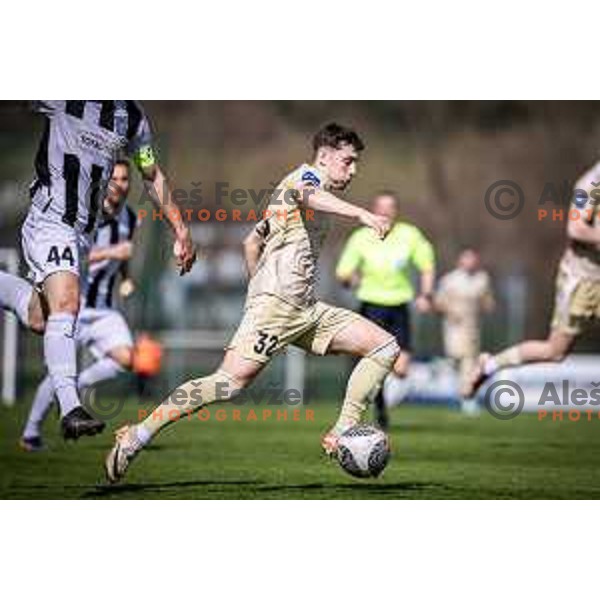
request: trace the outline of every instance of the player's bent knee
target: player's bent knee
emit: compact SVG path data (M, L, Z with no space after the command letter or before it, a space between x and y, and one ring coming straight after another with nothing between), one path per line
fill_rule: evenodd
M236 381L238 385L245 387L251 383L261 371L264 365L252 360L241 357L231 349L227 351L218 371L226 373Z
M78 314L80 306L80 294L79 279L71 273L59 272L49 276L44 283L45 297L49 313L63 313Z
M75 315L79 312L80 304L80 299L78 295L68 293L52 299L49 303L49 307L50 313L67 313Z
M369 358L373 360L385 368L392 370L393 367L400 354L401 349L394 337L390 336L387 341L373 349L367 356Z
M393 366L393 373L398 377L402 378L407 376L410 363L410 355L406 352L401 350L401 351Z

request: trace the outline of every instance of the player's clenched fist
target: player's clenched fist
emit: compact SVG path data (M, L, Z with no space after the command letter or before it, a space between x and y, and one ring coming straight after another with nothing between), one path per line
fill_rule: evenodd
M189 228L185 227L177 230L176 235L176 240L173 249L177 264L180 269L180 276L190 271L197 257L195 245L192 240Z
M362 224L373 229L381 239L384 239L390 230L391 224L388 218L386 217L374 214L366 210L360 213L359 219Z

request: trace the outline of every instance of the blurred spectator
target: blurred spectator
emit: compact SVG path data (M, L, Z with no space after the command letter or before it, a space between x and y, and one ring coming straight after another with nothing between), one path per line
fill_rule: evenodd
M370 228L362 227L353 232L344 248L336 269L336 276L342 284L352 287L361 303L361 314L373 321L395 336L402 349L401 355L394 366L394 373L399 377L405 377L410 363L411 333L409 304L414 300L417 312L428 313L432 308L435 263L433 247L421 231L413 225L398 220L398 204L396 195L391 192L382 192L375 196L372 202L372 211L376 214L385 216L394 224L386 238L381 241ZM386 430L389 420L385 406L382 387L375 399L375 417L380 426ZM411 278L411 271L414 266L420 273L419 292L415 299L415 291Z
M455 362L458 369L461 390L466 381L480 352L481 312L492 312L496 306L488 273L481 268L479 254L474 250L469 248L462 251L457 261L456 268L442 277L435 298L436 309L443 314L443 338L446 355ZM476 411L476 404L466 399L462 406L466 412Z

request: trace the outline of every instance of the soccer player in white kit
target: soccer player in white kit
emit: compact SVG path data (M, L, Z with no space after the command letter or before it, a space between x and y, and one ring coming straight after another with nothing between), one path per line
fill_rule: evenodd
M567 228L567 246L558 266L556 277L554 311L549 333L545 340L527 340L493 355L482 353L462 391L463 398L473 397L484 382L501 369L521 366L528 363L549 362L560 362L570 353L578 337L593 324L600 321L600 197L598 185L600 181L600 162L598 162L576 182L569 211L569 222Z
M187 416L212 403L231 400L253 381L276 354L291 343L316 355L347 354L360 357L348 381L343 403L335 426L322 438L321 445L327 454L335 455L340 434L360 421L370 398L376 392L393 366L400 352L396 339L377 325L352 311L322 302L317 297L317 260L329 226L329 214L354 220L373 229L379 238L384 238L390 230L390 220L337 197L348 186L356 173L358 157L365 145L355 131L332 122L317 132L313 138L313 155L311 164L303 164L287 175L276 187L262 219L244 241L244 252L250 280L244 313L237 331L227 346L221 366L212 374L184 382L140 423L118 429L115 444L104 461L108 481L115 482L123 478L131 462L163 428L174 422L172 415Z
M23 255L29 268L29 282L0 271L0 306L15 313L23 325L44 336L44 360L60 407L62 432L65 439L76 439L83 435L95 435L104 429L104 423L92 417L81 405L76 385L77 373L75 331L80 299L80 279L97 223L99 205L116 161L123 152L132 156L143 177L151 195L159 206L168 206L167 216L176 238L177 259L182 272L188 272L196 257L189 229L174 209L164 175L155 159L149 123L141 107L134 101L61 101L37 101L33 107L45 116L46 124L35 162L36 175L30 189L31 205L21 231Z
M130 330L121 312L113 307L115 284L124 273L133 249L132 241L138 222L135 212L125 204L129 189L130 163L120 159L115 165L110 187L102 206L102 213L89 257L89 271L84 283L81 302L82 308L78 315L77 338L78 345L88 349L97 361L79 374L77 383L80 393L91 387L115 377L132 368L133 340ZM26 451L36 451L43 448L41 427L54 401L54 390L51 379L48 374L38 387L19 445ZM130 281L124 278L122 284Z
M443 316L443 342L446 356L453 361L458 373L460 391L466 386L480 351L481 325L482 313L489 313L494 310L495 304L490 275L482 268L478 252L471 248L466 248L459 255L455 269L441 277L435 299L436 308ZM477 403L463 398L462 409L467 414L476 414L478 410Z

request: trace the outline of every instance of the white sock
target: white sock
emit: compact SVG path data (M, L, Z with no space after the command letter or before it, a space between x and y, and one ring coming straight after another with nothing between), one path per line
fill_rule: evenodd
M22 436L28 438L33 437L37 437L41 435L41 426L47 415L54 401L54 387L50 377L46 376L37 389L32 407L31 407L27 423Z
M9 310L15 314L23 325L28 327L29 323L29 319L28 315L30 299L33 292L33 287L25 280L19 277L0 271L0 306L5 309Z
M114 378L120 373L124 371L123 367L113 359L107 356L98 360L80 373L78 380L78 386L80 390L94 385L100 382Z
M68 313L55 313L48 317L44 338L44 359L60 406L61 418L75 408L81 405L76 386L77 361L76 354L75 329L76 317Z
M24 438L37 437L41 435L41 426L48 414L51 407L55 400L54 389L51 378L47 375L37 389L26 426L23 433ZM85 388L104 380L110 379L116 376L124 370L116 361L109 357L105 357L97 361L79 375L79 389Z

